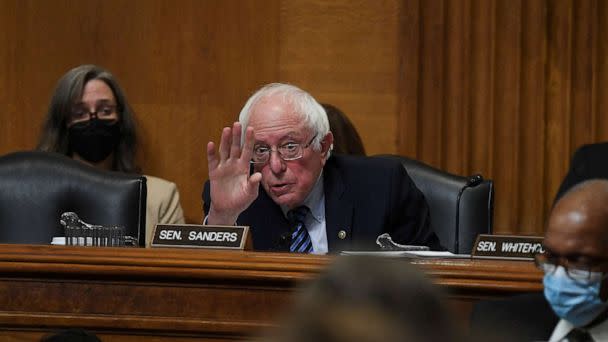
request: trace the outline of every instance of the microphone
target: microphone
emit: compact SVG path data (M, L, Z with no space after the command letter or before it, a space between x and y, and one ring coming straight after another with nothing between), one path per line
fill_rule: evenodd
M427 251L431 249L428 246L410 245L405 245L394 242L391 237L389 233L384 233L380 235L376 238L376 243L380 248L380 250L385 251Z
M67 245L100 246L123 246L128 245L137 246L137 240L130 236L125 236L125 230L124 226L120 225L105 226L92 224L86 222L80 219L76 213L72 212L63 212L60 217L60 224L64 227L65 243Z
M468 187L474 187L480 184L484 180L481 174L475 174L471 176L470 176L465 186L465 188Z

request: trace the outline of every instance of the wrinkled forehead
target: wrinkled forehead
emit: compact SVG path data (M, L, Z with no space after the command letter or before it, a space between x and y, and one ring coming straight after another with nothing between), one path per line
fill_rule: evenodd
M296 142L303 142L311 136L313 135L312 130L307 127L303 122L294 120L277 120L275 121L253 121L251 127L254 127L254 138L256 143L269 144L280 144L287 141Z
M278 129L285 130L301 131L311 127L306 120L306 116L291 103L275 96L263 98L254 104L251 110L247 126L253 127L256 131L274 130Z

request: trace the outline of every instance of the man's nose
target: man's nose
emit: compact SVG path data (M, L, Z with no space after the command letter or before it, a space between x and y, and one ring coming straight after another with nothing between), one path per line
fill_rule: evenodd
M284 172L285 168L285 163L283 159L279 155L278 151L271 150L270 152L269 161L269 165L271 169L272 172L276 174Z

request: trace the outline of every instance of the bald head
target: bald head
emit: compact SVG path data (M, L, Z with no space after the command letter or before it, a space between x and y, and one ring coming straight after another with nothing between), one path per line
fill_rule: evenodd
M579 184L567 192L556 204L551 212L545 236L544 244L552 252L561 255L578 255L591 258L608 258L608 180L590 180Z

